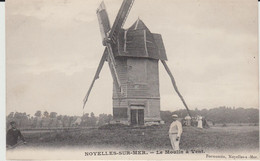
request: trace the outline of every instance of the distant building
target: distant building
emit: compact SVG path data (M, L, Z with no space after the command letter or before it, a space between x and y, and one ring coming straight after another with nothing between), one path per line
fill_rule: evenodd
M79 126L81 124L82 120L80 117L78 117L73 121L72 126Z

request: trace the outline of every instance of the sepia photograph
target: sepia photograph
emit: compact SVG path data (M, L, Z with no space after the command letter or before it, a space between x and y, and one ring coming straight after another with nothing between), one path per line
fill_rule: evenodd
M254 0L63 0L6 0L5 5L5 48L6 96L5 131L7 160L154 160L228 160L232 159L247 160L259 160L259 67L258 44L258 2Z

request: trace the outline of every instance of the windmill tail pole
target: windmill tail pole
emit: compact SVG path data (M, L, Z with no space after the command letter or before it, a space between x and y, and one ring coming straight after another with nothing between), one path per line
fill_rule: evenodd
M176 92L180 98L183 104L187 110L188 113L191 118L191 115L188 107L184 99L180 93L177 87L176 82L168 66L164 60L161 60L162 63L167 72L170 77L174 88Z

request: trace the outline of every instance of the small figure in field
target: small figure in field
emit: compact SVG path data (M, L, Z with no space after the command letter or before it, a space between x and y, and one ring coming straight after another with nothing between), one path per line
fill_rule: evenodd
M198 128L203 128L202 123L202 117L200 116L198 116Z
M172 116L174 120L171 124L169 130L169 136L173 150L177 150L181 149L179 147L179 143L181 138L182 130L182 125L180 121L178 120L178 116L175 114L173 115Z
M6 140L7 148L11 148L16 146L17 144L18 146L18 139L19 137L21 141L22 139L22 143L25 144L26 144L26 142L23 136L20 131L20 129L19 131L16 127L16 123L13 121L10 122L11 128L12 129L9 129L6 136Z

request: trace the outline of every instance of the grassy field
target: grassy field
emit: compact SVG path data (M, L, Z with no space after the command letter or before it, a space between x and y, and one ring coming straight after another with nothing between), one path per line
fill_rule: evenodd
M92 147L99 148L97 147L108 148L115 147L123 149L145 149L149 150L164 149L171 149L170 141L168 135L169 125L161 125L161 126L142 128L133 128L125 127L109 129L83 129L75 131L55 131L39 132L22 131L23 134L28 143L27 147L76 147L86 147L90 148ZM259 150L259 126L229 126L225 127L217 126L206 129L200 129L193 127L184 127L180 145L181 149L198 149L223 151L230 150L241 150L245 149L250 150Z

